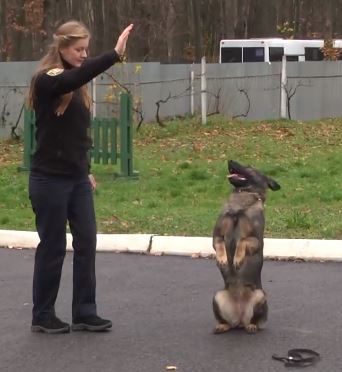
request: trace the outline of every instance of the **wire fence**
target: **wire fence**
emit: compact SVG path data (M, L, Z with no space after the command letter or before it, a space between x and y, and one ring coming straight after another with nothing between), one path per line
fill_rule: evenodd
M341 93L342 62L295 62L287 63L287 74L286 87L282 82L282 63L271 63L206 64L206 115L219 114L227 117L254 120L278 119L281 115L281 95L283 89L288 107L288 117L297 120L308 120L342 116ZM117 113L120 92L127 91L133 95L134 120L140 124L155 121L161 122L167 119L192 115L200 115L203 90L201 86L202 74L201 65L164 65L157 63L127 63L112 68L97 78L92 90L96 115L103 117L111 117ZM30 78L35 69L36 62L8 62L0 64L0 137L21 133L23 121L22 108Z

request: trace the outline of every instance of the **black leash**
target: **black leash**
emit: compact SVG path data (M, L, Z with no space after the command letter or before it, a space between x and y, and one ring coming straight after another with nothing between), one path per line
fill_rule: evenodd
M272 359L283 362L285 367L305 367L313 365L318 361L320 360L320 354L310 349L306 349L300 348L298 349L292 349L288 351L288 353L287 357L282 357L275 354L272 355Z

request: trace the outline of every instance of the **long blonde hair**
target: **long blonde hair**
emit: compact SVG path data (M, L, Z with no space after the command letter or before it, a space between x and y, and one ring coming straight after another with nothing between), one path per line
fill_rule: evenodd
M28 98L28 106L32 109L35 97L34 89L37 76L42 73L54 68L64 68L62 59L60 53L60 49L68 47L80 39L86 38L90 38L90 33L86 26L81 22L72 20L65 23L60 26L53 35L53 41L50 45L47 54L41 59L36 72L33 76L31 81ZM71 92L61 96L59 104L55 111L57 115L62 115L68 106L73 96L73 92ZM86 85L81 87L81 92L84 103L89 110L91 109L91 99Z

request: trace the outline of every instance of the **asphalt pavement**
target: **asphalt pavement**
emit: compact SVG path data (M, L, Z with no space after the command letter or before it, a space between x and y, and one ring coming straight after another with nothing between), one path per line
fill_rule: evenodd
M13 372L158 372L173 370L180 372L217 372L294 371L271 359L273 353L284 355L292 348L310 348L320 353L322 359L313 367L306 367L305 371L333 372L342 371L341 343L342 339L342 262L336 263L265 261L263 273L263 285L268 295L269 307L269 319L263 330L252 336L241 330L236 330L220 335L214 335L212 331L215 323L211 305L213 293L223 287L222 279L213 259L195 258L176 256L155 256L142 254L106 253L97 253L97 298L99 315L113 319L113 331L102 333L75 332L61 335L49 335L30 332L31 312L31 290L34 250L2 249L0 251L0 318L1 322L0 345L0 371ZM67 321L71 321L72 253L67 253L56 309L58 316Z

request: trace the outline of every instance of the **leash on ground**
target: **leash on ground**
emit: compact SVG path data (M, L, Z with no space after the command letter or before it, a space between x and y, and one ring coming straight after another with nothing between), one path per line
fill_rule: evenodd
M305 367L313 365L320 360L320 355L316 351L309 349L297 348L299 349L293 349L289 350L286 357L279 356L275 354L272 355L272 359L283 362L285 367Z

